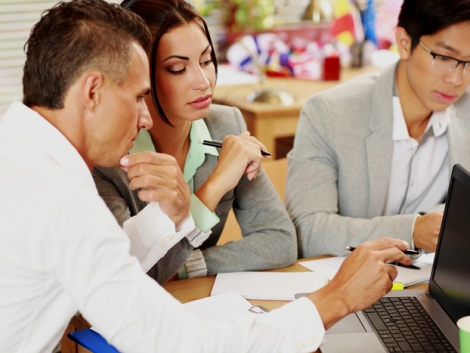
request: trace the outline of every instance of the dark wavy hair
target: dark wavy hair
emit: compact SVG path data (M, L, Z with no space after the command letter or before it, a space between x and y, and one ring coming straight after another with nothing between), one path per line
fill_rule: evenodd
M468 21L470 21L470 0L404 0L398 20L398 26L403 27L412 39L412 44L411 49L413 50L419 43L421 36L434 34L452 25Z
M160 39L166 33L175 28L180 27L193 21L199 24L204 31L212 49L211 54L211 58L215 67L215 72L217 76L217 63L216 56L212 41L205 21L191 4L184 0L125 0L120 4L141 17L150 29L153 39L152 48L150 56L151 91L154 104L162 120L166 123L172 126L165 114L157 96L157 90L155 81L156 75L156 56Z
M25 45L26 60L23 77L23 103L28 106L41 106L53 109L62 109L64 98L69 88L78 77L88 70L95 69L107 75L119 85L127 78L130 66L131 44L136 42L148 53L150 52L151 36L149 29L140 17L116 4L110 4L103 0L73 0L69 2L60 2L50 9L43 12L41 19L33 28L30 36Z

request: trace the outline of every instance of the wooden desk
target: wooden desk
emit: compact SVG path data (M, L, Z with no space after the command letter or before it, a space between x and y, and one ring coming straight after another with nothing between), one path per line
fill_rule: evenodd
M219 104L234 106L240 109L245 119L249 131L260 140L275 157L275 138L280 137L291 136L295 135L300 112L301 108L312 95L333 87L340 83L367 72L378 70L376 67L367 67L365 68L358 68L342 69L341 76L339 81L317 81L288 78L268 78L265 85L269 88L284 88L295 94L297 98L295 104L288 106L283 106L279 104L261 103L251 103L247 102L246 97L251 93L260 89L260 84L244 84L217 86L213 96L213 102Z
M215 280L215 276L206 276L190 279L173 281L167 282L163 287L177 299L182 303L185 303L210 296L211 291ZM74 331L88 328L89 324L80 316L73 317L62 340L62 353L90 353L90 351L78 346L66 337L66 333ZM300 260L293 265L285 268L267 271L268 272L310 272L310 270L300 265L299 262L315 259L327 258L329 256L320 256L312 258ZM287 301L248 300L254 305L261 305L271 310L278 308L287 303ZM413 286L413 289L428 289L428 283Z
M210 296L211 291L215 280L215 276L205 276L207 277L202 277L176 281L167 282L163 287L182 303L185 303ZM288 267L279 269L266 271L267 272L311 272L310 270L299 264L299 262L325 258L329 256L320 256L307 259L302 259L293 265ZM271 310L282 306L287 303L286 301L248 300L254 305L261 305ZM413 286L413 289L428 289L428 283Z

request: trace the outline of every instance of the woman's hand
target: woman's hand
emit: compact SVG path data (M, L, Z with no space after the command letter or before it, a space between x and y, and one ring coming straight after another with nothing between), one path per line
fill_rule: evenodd
M241 177L245 174L249 180L255 179L260 168L262 158L261 151L267 151L265 146L247 131L237 136L230 135L224 138L223 145L220 151L219 160L215 169L206 182L195 194L211 211L213 211L225 193L236 187Z

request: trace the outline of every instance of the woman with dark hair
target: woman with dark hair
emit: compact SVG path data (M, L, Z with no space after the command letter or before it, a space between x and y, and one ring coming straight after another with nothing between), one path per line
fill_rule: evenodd
M161 284L178 272L180 278L210 275L225 272L279 268L292 264L298 258L294 227L276 191L261 168L261 151L267 150L258 140L247 132L243 117L237 108L215 105L210 105L217 77L217 65L214 48L205 22L192 5L183 0L126 0L121 4L142 17L152 32L153 40L150 58L151 82L151 94L146 101L154 123L150 130L142 130L130 153L149 151L170 155L175 158L188 184L192 195L190 210L198 229L209 236L199 248L184 237L147 273ZM122 169L96 168L94 175L99 192L121 225L145 208L148 203L139 199L137 190L130 190L129 177ZM225 224L229 211L233 208L244 237L238 241L216 246ZM199 140L223 140L223 146L220 150L199 144ZM150 178L154 168L145 168Z

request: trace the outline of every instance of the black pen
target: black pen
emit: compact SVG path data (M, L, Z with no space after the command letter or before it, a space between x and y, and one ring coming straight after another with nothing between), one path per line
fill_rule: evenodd
M222 147L223 142L221 141L216 140L210 141L206 140L197 141L204 145L220 148ZM261 154L264 156L270 156L272 155L268 152L262 151L261 149Z
M420 270L421 268L417 266L412 264L410 265L404 265L398 262L394 262L396 263L390 263L390 265L392 265L406 268L416 270Z
M403 253L409 255L417 255L421 254L421 250L405 249L407 250L402 250ZM349 246L348 247L347 245L346 250L352 251L355 250L355 247Z

